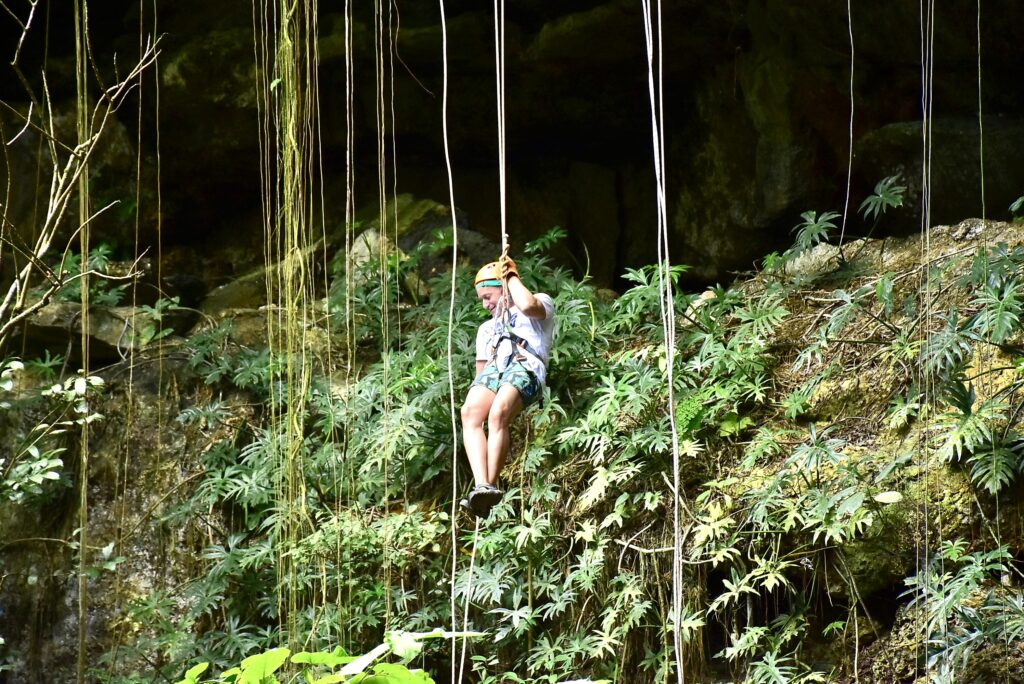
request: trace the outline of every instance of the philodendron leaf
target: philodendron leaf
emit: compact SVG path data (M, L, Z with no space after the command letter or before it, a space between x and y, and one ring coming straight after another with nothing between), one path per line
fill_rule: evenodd
M251 656L243 660L241 664L242 676L242 681L257 684L262 684L264 679L268 678L286 662L290 653L290 649L281 647Z
M362 684L435 684L434 680L423 670L410 670L406 666L398 664L383 663L373 666L374 674L366 678Z
M356 657L347 655L341 647L337 647L332 652L301 652L294 655L291 659L293 663L325 666L332 667L349 663L356 659Z
M209 662L203 662L194 666L188 670L186 672L183 679L175 684L197 684L199 680L199 676L209 668Z

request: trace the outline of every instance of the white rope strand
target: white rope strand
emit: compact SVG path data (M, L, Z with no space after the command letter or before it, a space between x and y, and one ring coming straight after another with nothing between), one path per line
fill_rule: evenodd
M468 633L468 622L469 604L472 598L472 593L475 563L475 559L480 525L480 519L476 518L475 524L467 585L464 597L464 604L462 630L464 633ZM461 683L463 680L467 642L467 637L463 636L462 641L458 677L457 681Z
M984 223L986 216L985 187L984 154L984 134L982 116L982 47L981 24L981 0L977 0L976 34L977 38L977 86L978 99L979 160L980 184L981 218Z
M930 224L932 115L934 40L934 0L920 0L921 91L922 108L921 234L924 251L922 264L930 263ZM929 502L931 494L932 480L926 477L925 485L926 495L922 504L923 520L923 537L915 557L919 559L918 576L923 578L923 585L917 590L922 598L930 595L932 578L931 563ZM930 337L931 301L932 303L930 268L921 268L921 274L924 296L922 318L926 346ZM931 373L919 370L924 373L923 394L923 405L929 405L936 399ZM919 467L927 474L928 454L923 435L919 439ZM917 630L922 631L927 630L927 623L917 616ZM925 672L931 674L934 666L926 659Z
M504 10L504 0L494 0L495 20L495 58L496 80L496 103L498 138L497 143L498 161L500 227L502 242L502 256L507 256L508 248L508 243L506 209L506 198L505 113L505 52L504 45L505 33Z
M648 81L651 111L652 144L657 192L657 208L659 296L661 308L666 360L666 377L668 393L668 414L672 437L673 462L673 550L671 623L673 628L673 646L678 684L685 683L683 663L683 645L680 627L682 608L682 546L680 518L681 495L679 440L675 416L674 370L675 331L674 302L669 254L667 206L664 165L665 146L664 137L663 57L662 48L662 16L660 0L653 16L650 0L642 0L648 67ZM655 28L657 32L657 61L655 64Z
M450 153L447 120L448 86L447 37L444 0L439 0L442 35L442 53L443 75L442 98L442 128L445 159L449 190L450 210L452 222L452 237L451 286L447 341L447 371L448 375L452 437L452 489L451 518L451 587L450 591L451 643L451 660L450 667L452 684L456 683L456 642L457 620L455 594L455 583L457 568L457 552L458 544L456 524L458 492L457 476L458 436L455 409L454 376L452 354L457 262L458 235L454 196L454 186Z
M850 196L852 169L853 128L854 122L854 77L855 55L851 5L849 0L847 0L846 7L848 23L848 33L850 49L849 101L848 148L848 163L846 181L846 188L842 219L839 242L840 255L842 255L842 250L847 222Z

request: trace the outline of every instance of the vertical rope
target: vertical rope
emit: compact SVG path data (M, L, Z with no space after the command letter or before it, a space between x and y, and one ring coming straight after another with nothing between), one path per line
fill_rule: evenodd
M931 142L933 57L934 53L934 0L920 0L921 98L922 111L921 234L923 249L921 277L923 281L920 289L924 291L922 318L924 329L925 347L930 339L931 309L931 279L928 266L930 259ZM926 429L924 425L918 438L919 458L918 466L925 475L925 496L920 511L923 524L923 540L915 540L918 577L923 577L923 583L918 589L921 606L925 606L925 614L918 613L914 617L919 635L927 630L927 600L931 587L931 541L929 501L934 485L928 466L929 455L926 442ZM922 405L934 410L935 392L932 374L918 367L919 378L923 375L923 392ZM931 671L927 663L927 647L919 640L914 649L925 648L926 673Z
M983 110L982 99L982 44L981 21L982 11L981 0L977 0L976 11L977 71L977 98L979 142L979 168L981 211L982 230L981 234L983 251L987 256L989 246L986 222L987 215L985 193L984 144ZM1001 522L1001 497L998 490L995 495L995 537L994 541L997 547L1002 545ZM989 397L995 388L995 380L988 375L990 370L982 357L979 367L979 373L989 378L988 385L988 391ZM1008 621L1004 620L1001 625L1001 633L1004 647L1009 650L1010 638ZM986 282L988 277L988 258L986 257L985 269L986 273ZM1004 676L1004 681L1009 682L1010 675L1008 669Z
M161 103L160 96L160 71L159 52L153 55L154 138L155 154L155 195L156 223L155 227L156 237L156 279L158 286L162 288L163 278L162 260L163 256L162 227L162 168L160 114ZM158 392L162 392L164 376L165 338L161 333L164 325L161 319L158 323L157 355L158 359L157 386ZM158 410L156 415L157 421L157 435L155 441L156 453L163 453L164 412ZM152 32L150 40L155 40L159 33L157 8L158 0L152 0Z
M398 6L394 0L389 0L389 48L388 52L389 58L388 66L389 82L389 103L391 127L391 140L392 222L394 229L395 269L394 273L395 283L394 295L396 299L396 333L395 340L399 350L402 348L402 340L401 297L402 293L401 270L398 258L399 245L397 161L397 126L395 104L395 71L394 66L397 53L397 45L399 26Z
M978 114L979 146L980 197L981 201L981 216L983 222L986 218L984 155L984 131L982 115L982 45L981 22L981 0L977 0L976 25L977 53L977 92Z
M480 519L476 517L475 522L470 563L464 601L464 605L462 627L463 632L468 632L468 621L469 605L472 598L472 594L475 564L475 556L480 525ZM458 682L462 683L464 674L465 658L467 646L467 637L463 636L461 643L461 650L459 662Z
M449 191L449 202L452 225L452 238L450 296L446 347L452 441L451 542L450 618L451 622L450 668L452 684L456 682L457 619L455 593L455 583L457 568L457 553L458 545L456 521L457 517L458 485L457 469L458 447L458 435L455 408L453 357L453 335L457 264L458 234L454 195L454 186L450 153L447 118L448 88L447 35L444 0L439 0L442 41L442 133L446 168Z
M850 0L846 0L846 10L848 26L848 34L850 49L849 100L848 147L848 159L845 195L840 235L838 247L841 255L844 240L848 214L850 195L852 171L854 108L854 75L855 55L851 5Z
M509 242L507 231L506 170L505 146L506 142L505 128L506 124L505 109L505 29L504 0L494 0L495 43L496 96L498 166L499 184L499 211L500 215L501 249L500 262L508 258ZM509 291L507 279L501 278L502 295L501 316L504 325L508 325L511 296Z
M316 113L314 137L315 145L312 154L315 158L316 166L312 172L317 180L318 217L320 226L322 281L315 287L311 280L310 300L315 300L317 291L330 292L330 276L326 200L323 181L324 175L322 122L319 114L321 106L318 76L319 54L319 39L318 12L311 16L312 58L310 76L315 86L313 90L313 108ZM325 558L320 565L321 587L321 611L326 614L331 603L331 585L327 571L327 562ZM332 513L337 517L340 512L341 493L340 476L337 459L330 459L332 490L338 493L335 497L336 503ZM342 619L328 620L328 634L338 642L342 640L343 630ZM328 375L333 371L335 362L332 346L327 343L325 353L325 371ZM333 318L329 302L323 311L322 324L329 333L333 328ZM325 438L332 451L337 448L336 426L332 425ZM336 415L335 398L328 387L325 398L331 416ZM336 559L334 573L340 583L341 572L340 544L335 544ZM340 586L336 597L341 598ZM311 630L310 637L315 636L315 630Z
M652 11L651 0L642 0L648 69L648 84L651 112L652 145L657 193L657 209L659 300L661 310L666 359L666 378L668 394L668 414L672 437L673 463L673 545L671 622L673 627L673 646L677 683L685 683L683 644L680 626L682 607L682 542L680 521L682 501L679 438L675 417L674 367L675 347L675 309L669 252L667 206L664 161L665 157L664 124L662 12L659 0Z
M506 190L506 167L505 144L506 138L505 119L505 31L504 0L494 0L495 22L495 52L496 86L497 138L499 189L500 228L501 234L502 257L507 257L509 247L507 229ZM503 287L507 296L507 285L503 279Z

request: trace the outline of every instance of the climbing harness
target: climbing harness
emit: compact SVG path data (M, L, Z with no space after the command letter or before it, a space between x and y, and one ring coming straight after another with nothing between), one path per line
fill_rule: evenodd
M527 360L526 353L543 363L543 358L528 341L513 332L507 324L501 321L495 321L495 326L499 335L492 348L489 363L494 365L500 372L516 362L522 363ZM509 350L503 361L499 366L498 358L502 342L506 340L510 342Z

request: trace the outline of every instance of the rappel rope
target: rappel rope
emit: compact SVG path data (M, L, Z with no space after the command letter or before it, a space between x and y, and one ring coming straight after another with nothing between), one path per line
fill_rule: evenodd
M503 268L508 258L509 247L506 223L505 134L504 47L504 0L495 0L495 45L497 125L498 133L499 201L502 242L502 250L499 260L499 271L503 297L501 314L503 322L507 325L509 314L508 304L510 297L507 279L504 275ZM473 584L476 552L481 518L476 517L475 521L467 583L464 595L462 631L468 633L468 616ZM462 640L457 681L461 683L464 675L467 637L463 635ZM452 213L454 225L455 206L452 198ZM454 286L451 294L454 301ZM453 576L453 595L454 593L454 574Z
M921 182L922 196L921 234L924 251L922 264L927 265L930 260L931 132L933 91L934 27L934 0L920 0L920 30L922 109L922 159ZM925 494L922 506L924 539L916 538L917 576L924 581L916 590L924 606L931 587L931 560L929 516L929 502L932 490L932 484L927 466L929 458L926 442L926 435L922 432L918 438L919 467L925 475ZM930 339L931 278L928 268L922 268L924 298L922 319L924 323L924 344L928 346ZM934 400L934 389L931 374L918 367L919 378L924 376L922 405L927 408ZM931 672L931 666L927 657L927 645L930 635L926 635L925 644L917 642L914 650L925 648L925 673ZM927 629L927 619L923 623L920 611L914 618L916 631L920 633Z
M457 553L458 543L456 523L457 515L458 489L457 476L458 436L455 409L454 377L452 351L457 267L458 234L454 195L454 186L449 145L447 120L448 84L447 35L444 0L439 0L442 41L442 133L449 194L450 213L452 222L452 251L450 293L450 300L446 346L452 440L451 542L450 614L451 622L450 672L452 684L456 682L457 615L456 610L455 585L457 569Z
M495 33L496 104L497 128L497 146L498 162L500 230L502 238L502 249L498 264L505 264L508 258L509 244L507 229L506 190L506 164L505 145L506 141L505 92L505 37L504 0L494 0ZM508 304L510 297L507 279L501 276L503 302L501 315L504 325L508 323ZM500 276L505 275L499 271Z
M682 502L679 449L679 437L675 417L674 370L675 342L675 324L674 299L669 256L666 191L664 167L665 144L664 139L664 114L661 3L657 0L656 14L652 16L651 0L642 0L648 69L648 81L651 111L652 142L657 193L659 300L661 309L666 359L666 377L668 392L668 414L672 437L673 463L673 532L672 601L671 620L677 684L684 684L682 632L680 628L682 608L682 542L680 528L680 509ZM657 47L657 59L655 64L655 43Z
M476 550L480 523L479 516L475 521L472 549L466 589L465 594L462 627L463 633L468 632L468 618L469 602L472 597L472 592ZM459 663L458 682L462 682L464 673L465 659L467 644L467 637L463 636L461 645L461 649Z
M458 244L458 234L447 118L448 90L447 31L444 0L439 0L442 40L442 129L453 236L447 346L447 364L452 435L451 572L450 598L451 630L451 681L461 683L464 675L466 636L462 638L461 654L456 675L456 634L457 630L456 589L458 539L456 522L457 518L458 484L457 480L458 434L455 408L454 375L452 355ZM495 27L499 176L500 214L502 241L502 250L499 263L504 264L508 256L509 245L506 224L504 77L504 0L495 0ZM472 597L472 585L479 528L479 517L475 523L468 580L463 605L463 632L467 631L469 603ZM507 280L502 278L503 299L509 299ZM503 306L502 316L508 317L507 307Z
M843 247L848 218L852 173L853 144L854 140L854 118L855 104L854 93L855 49L852 12L850 0L846 1L846 12L850 54L849 89L848 149L848 158L845 193L840 234L838 244L840 264L844 261ZM854 679L859 682L859 666L860 632L856 601L854 601L852 610L854 647L853 662Z
M507 327L509 319L509 306L510 296L507 278L504 277L504 266L507 262L509 246L506 217L505 134L504 32L504 0L495 0L495 54L496 76L496 101L498 140L499 196L500 221L502 238L502 250L499 259L499 273L502 290L501 316L503 324ZM478 516L475 520L467 583L464 595L462 631L468 633L468 615L472 592L477 545L480 525L480 520ZM467 645L467 636L462 636L457 682L462 683L464 674ZM453 252L453 276L452 301L454 302L454 289L455 256ZM454 196L452 194L451 209L454 227L455 217ZM453 564L452 590L454 607L455 576ZM453 511L458 490L453 487ZM453 404L452 413L454 421L454 390L452 389ZM451 338L451 329L452 321L449 320L449 341ZM451 349L449 345L449 368L451 368ZM449 166L449 180L451 183L451 170ZM455 470L453 466L453 483L455 480ZM453 515L453 531L455 526Z
M855 55L851 3L846 0L846 10L848 25L848 33L850 49L849 101L850 107L848 125L848 159L845 195L838 247L841 259L847 221L851 188L853 145L854 101L854 61Z

